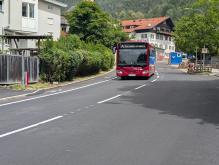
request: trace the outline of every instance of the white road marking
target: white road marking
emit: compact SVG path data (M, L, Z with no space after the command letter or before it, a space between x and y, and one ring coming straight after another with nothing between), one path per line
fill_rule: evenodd
M158 80L157 78L153 80L150 82L154 82Z
M0 101L5 100L16 98L20 97L24 97L28 95L32 95L40 91L41 90L37 90L31 93L28 93L19 95L11 96L3 98L0 98Z
M76 112L71 112L69 113L74 114Z
M111 100L117 98L121 96L122 95L116 95L116 96L106 99L102 101L99 101L98 104L100 104Z
M141 88L146 86L146 84L140 86L136 88L134 89L137 90Z
M153 80L150 82L154 82L157 81L157 78Z
M64 116L59 116L52 118L38 123L25 127L9 132L5 133L0 135L0 138L2 138L15 134L29 129L42 125L53 121L59 119L63 117Z
M1 107L14 104L25 102L38 99L47 97L61 94L70 92L81 89L96 85L110 81L111 80L104 80L106 81L102 81L90 84L76 88L71 89L63 91L62 91L55 93L44 95L40 96L27 99L16 101L3 104L0 104L0 108Z

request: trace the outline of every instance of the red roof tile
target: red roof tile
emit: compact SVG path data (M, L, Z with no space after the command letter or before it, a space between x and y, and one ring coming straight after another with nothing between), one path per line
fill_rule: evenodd
M123 27L130 26L135 26L134 28L130 29L124 29L124 31L129 33L135 31L135 30L139 30L150 29L156 26L169 18L170 17L160 17L156 18L143 19L133 20L123 20L121 23Z

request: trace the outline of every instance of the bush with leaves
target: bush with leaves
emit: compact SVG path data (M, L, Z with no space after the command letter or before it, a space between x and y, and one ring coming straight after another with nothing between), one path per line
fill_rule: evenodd
M61 39L55 42L49 40L43 43L43 48L40 55L41 65L40 67L41 77L42 80L50 82L57 81L59 82L68 80L72 80L76 74L80 76L84 76L88 75L95 74L102 70L105 71L109 70L114 64L114 57L111 50L101 44L86 43L80 40L78 36L72 35L68 35L70 36L59 38Z
M77 74L80 76L85 76L97 73L101 70L101 57L99 52L83 50L79 50L80 54L82 54L84 58L83 59L83 60L78 69L78 70Z
M95 44L87 44L86 47L87 50L91 52L98 52L100 57L101 57L101 70L106 71L112 68L114 64L114 54L113 56L112 51L103 45L99 44L93 45Z
M45 81L52 82L56 81L60 82L68 80L72 80L76 73L81 62L83 58L77 51L70 50L65 52L66 48L64 46L63 49L61 49L56 47L57 43L55 43L52 41L46 41L40 55L40 59L41 65L40 64L41 79Z

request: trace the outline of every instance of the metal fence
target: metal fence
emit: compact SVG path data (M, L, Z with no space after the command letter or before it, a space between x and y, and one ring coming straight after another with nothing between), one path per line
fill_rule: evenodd
M23 57L19 55L0 55L0 84L12 84L21 83L22 81L22 76L24 76L24 73L21 72L27 72L29 81L31 83L38 82L39 78L39 61L38 57ZM21 64L23 63L24 65ZM23 70L22 68L23 65Z

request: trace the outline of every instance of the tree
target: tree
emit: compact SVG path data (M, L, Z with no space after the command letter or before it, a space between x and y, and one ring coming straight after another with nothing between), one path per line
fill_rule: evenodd
M122 40L128 37L124 37L125 35L119 25L117 21L116 21L109 15L103 11L101 9L96 3L88 1L82 1L76 6L74 10L66 14L66 18L68 19L70 26L70 33L75 34L79 36L81 40L88 42L91 42L97 44L99 43L104 45L108 47L110 47L114 44L120 40Z
M191 13L187 16L185 16L177 22L174 34L177 47L179 49L182 51L190 53L194 53L196 47L201 48L205 45L209 50L212 55L218 55L219 41L219 8L219 1L217 0L197 0L197 2L193 4L192 8L191 9L192 13Z

